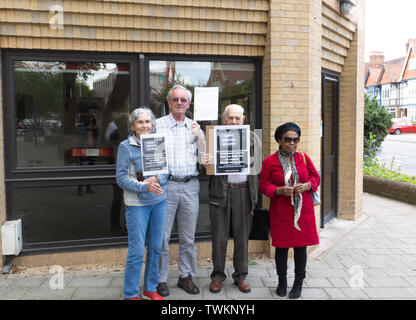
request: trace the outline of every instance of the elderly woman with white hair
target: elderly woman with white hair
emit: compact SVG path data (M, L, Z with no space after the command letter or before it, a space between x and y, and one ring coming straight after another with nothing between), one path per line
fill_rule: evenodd
M127 139L121 142L118 149L116 171L116 177L117 183L124 192L125 212L128 235L128 251L125 268L124 285L124 291L123 298L127 300L140 300L139 288L141 271L145 251L146 233L147 235L147 248L146 267L144 277L144 286L142 296L155 300L163 300L156 290L158 282L158 268L161 252L166 210L166 189L167 175L151 176L142 176L141 145L140 135L155 132L155 118L151 110L147 108L136 108L129 117L129 125L131 132Z

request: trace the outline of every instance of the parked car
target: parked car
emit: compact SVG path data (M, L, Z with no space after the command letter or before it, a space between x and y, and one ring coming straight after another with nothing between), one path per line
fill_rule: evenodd
M391 134L399 135L402 133L416 133L416 124L411 122L395 122L397 123L393 123L392 127L390 128L388 132Z

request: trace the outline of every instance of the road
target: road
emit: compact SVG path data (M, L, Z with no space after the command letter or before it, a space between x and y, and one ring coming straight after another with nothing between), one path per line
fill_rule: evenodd
M406 174L411 176L416 175L416 133L408 133L410 134L392 135L388 135L383 142L379 151L377 157L381 162L390 165L393 159L393 167L396 169L400 169L400 173Z

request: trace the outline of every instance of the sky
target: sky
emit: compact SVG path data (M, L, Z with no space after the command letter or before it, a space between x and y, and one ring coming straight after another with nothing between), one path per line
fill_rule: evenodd
M369 62L369 56L371 51L384 51L386 61L405 56L406 52L405 46L408 39L416 39L416 0L360 0L365 2L365 18L365 61Z

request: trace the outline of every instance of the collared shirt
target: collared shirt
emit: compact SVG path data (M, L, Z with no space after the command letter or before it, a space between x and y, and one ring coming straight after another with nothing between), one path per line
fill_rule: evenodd
M232 175L228 175L227 178L228 183L242 183L247 181L248 179L248 175L246 174L234 174Z
M134 133L129 137L129 141L131 144L135 144L135 143L139 146L141 146L141 142L140 141L136 136Z
M170 112L170 114L156 120L156 124L157 132L166 136L167 144L166 148L167 150L167 154L169 173L173 176L181 178L188 176L197 176L199 173L197 167L198 155L202 155L203 152L198 153L197 145L195 137L191 133L191 129L193 122L192 120L186 117L182 125L178 125L178 124Z

